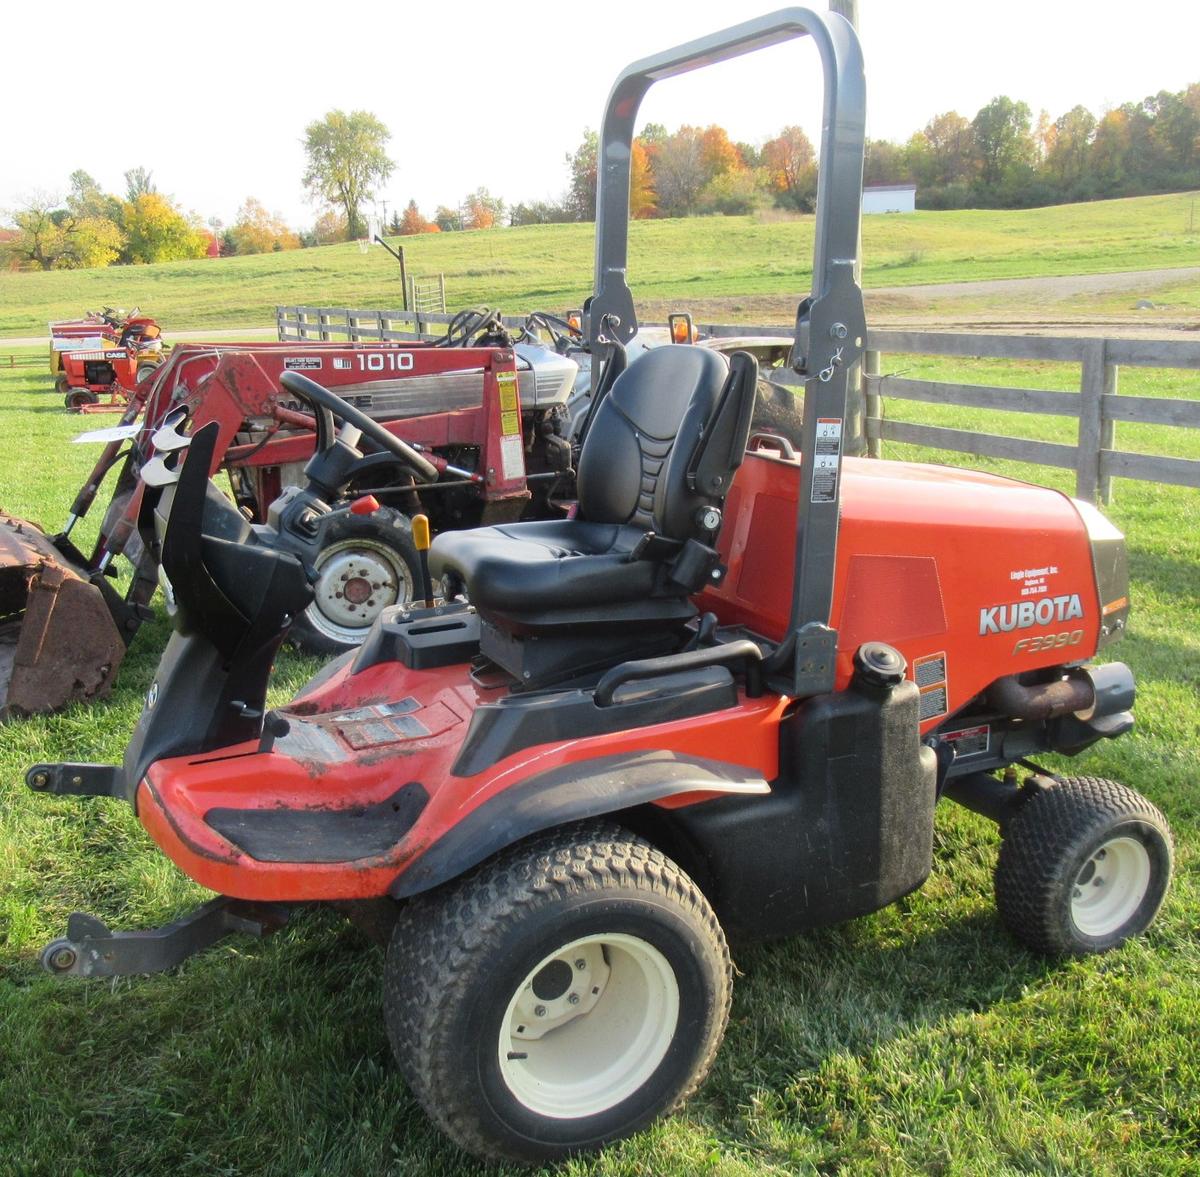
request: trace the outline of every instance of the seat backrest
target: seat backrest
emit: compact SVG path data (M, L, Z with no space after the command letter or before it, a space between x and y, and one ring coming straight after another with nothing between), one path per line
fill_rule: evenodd
M716 409L729 368L725 357L711 349L671 344L651 351L624 370L599 408L585 438L578 465L579 517L598 522L630 523L669 539L685 539L691 534L695 509L709 500L688 487L688 464Z

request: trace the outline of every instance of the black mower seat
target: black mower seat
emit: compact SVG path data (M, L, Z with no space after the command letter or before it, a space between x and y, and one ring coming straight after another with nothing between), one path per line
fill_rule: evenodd
M722 354L700 347L671 345L651 352L623 371L596 410L579 458L577 518L567 520L517 523L438 534L429 553L433 576L459 578L479 613L507 630L542 631L577 626L612 628L632 624L676 623L695 612L686 598L699 587L694 578L672 579L673 563L689 540L709 544L716 537L700 524L702 508L721 501L744 450L758 366L748 354L736 357L732 369ZM696 489L698 464L714 446L718 484L707 493Z
M452 568L466 583L470 598L478 607L505 612L525 612L537 601L552 601L563 608L575 608L649 596L654 584L654 565L646 561L630 562L631 554L645 533L645 528L580 520L557 520L491 526L448 535L453 539ZM441 566L430 560L436 572L452 567L443 553Z

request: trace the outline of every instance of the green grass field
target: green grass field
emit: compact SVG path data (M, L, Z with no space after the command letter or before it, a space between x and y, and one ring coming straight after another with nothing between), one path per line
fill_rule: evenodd
M740 952L732 1021L713 1077L681 1114L599 1156L547 1171L568 1175L817 1174L1195 1174L1200 1164L1200 673L1200 493L1119 481L1110 515L1129 535L1135 606L1130 631L1115 653L1138 673L1138 730L1084 755L1078 770L1121 778L1145 792L1172 820L1177 842L1177 877L1166 907L1149 935L1106 957L1050 964L1019 949L998 924L990 891L997 836L990 823L949 805L939 815L934 872L922 891L886 911L848 925ZM109 701L0 728L0 1174L18 1177L271 1174L351 1177L492 1173L451 1148L427 1124L392 1065L379 1011L382 955L331 913L305 913L273 940L231 940L168 975L112 982L56 983L37 969L37 952L78 908L126 929L168 921L204 896L156 851L130 812L114 802L36 797L22 783L23 768L38 760L119 760L168 629L161 617L141 632ZM82 424L62 412L47 375L35 366L0 371L0 505L56 528L93 458L90 447L67 444ZM1079 374L1070 366L947 362L886 356L884 370L1044 387L1072 387ZM1199 374L1121 373L1125 392L1200 397ZM970 417L982 429L1061 439L1070 424L995 412ZM1196 436L1162 428L1126 435L1121 443L1200 457ZM285 698L317 664L288 655L280 663L275 693ZM1066 472L964 459L1070 490ZM945 423L952 410L890 404L891 416ZM894 445L887 456L922 456Z
M864 286L868 288L983 279L1091 273L1190 266L1200 261L1200 220L1194 215L1195 193L1016 211L970 210L866 217L863 224ZM275 304L396 308L402 304L397 263L378 246L363 256L354 244L247 257L100 270L0 274L0 336L41 334L50 319L75 317L90 306L139 304L154 313L169 334L202 327L270 325ZM734 299L730 314L751 321L752 304L741 314L735 301L739 296L799 295L811 285L813 219L717 218L634 222L630 231L630 283L640 301L684 304L697 297ZM511 313L579 305L591 288L594 234L588 223L403 238L410 274L445 274L451 309L483 302Z

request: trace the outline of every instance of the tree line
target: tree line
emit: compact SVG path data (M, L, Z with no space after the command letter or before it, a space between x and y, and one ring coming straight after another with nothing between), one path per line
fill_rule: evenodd
M866 143L864 184L916 184L918 208L1024 207L1200 188L1200 87L1199 82L1175 93L1166 91L1107 111L1098 117L1080 104L1053 121L1044 110L1035 120L1027 103L999 95L969 119L954 110L938 114L903 143L873 138ZM371 112L335 110L306 126L304 188L321 210L312 227L297 232L253 197L246 197L231 225L187 213L154 186L152 174L140 166L125 173L125 195L106 194L87 171L72 172L66 199L37 194L7 216L13 228L0 231L0 264L29 269L79 268L278 251L364 237L367 210L396 167L387 152L389 129ZM804 129L790 125L761 145L733 141L721 126L668 128L651 122L632 143L630 208L634 218L742 215L770 206L809 213L815 204L819 160ZM598 136L588 129L574 151L566 155L567 187L559 199L508 204L481 185L456 205L441 205L427 219L414 201L395 211L383 232L400 235L589 220L595 218Z

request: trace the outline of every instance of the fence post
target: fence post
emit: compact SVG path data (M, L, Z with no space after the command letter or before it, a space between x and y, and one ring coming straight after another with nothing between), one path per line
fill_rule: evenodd
M438 276L439 280L439 287L440 305L439 309L442 314L446 313L445 286L444 272L440 272Z
M297 331L297 338L302 341L307 340L308 326L308 320L307 309L302 307L296 307Z
M1100 444L1101 450L1114 450L1116 442L1116 421L1103 410L1110 403L1102 400L1102 410ZM1104 396L1116 396L1119 392L1118 364L1107 364L1105 369ZM1112 500L1112 477L1101 468L1098 481L1099 500L1104 505L1109 505Z
M1084 341L1081 370L1079 425L1077 439L1076 470L1077 474L1076 497L1095 504L1100 488L1100 452L1102 436L1103 398L1105 389L1106 341L1102 339Z
M880 352L873 350L864 350L861 374L865 405L864 430L866 434L867 455L871 458L880 458L882 438L878 436L871 437L873 421L875 430L879 430L882 417L882 398L878 391L878 381L880 370Z

